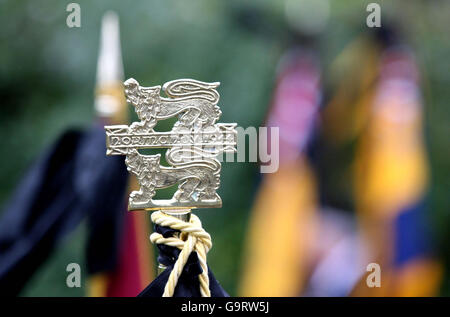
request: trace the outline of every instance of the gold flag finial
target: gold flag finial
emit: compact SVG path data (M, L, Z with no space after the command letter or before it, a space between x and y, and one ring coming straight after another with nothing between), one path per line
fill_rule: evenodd
M194 208L221 207L222 201L216 191L219 187L221 165L217 155L236 151L237 132L235 123L230 124L216 123L222 114L218 106L219 94L216 89L220 83L208 83L190 79L180 79L165 83L162 88L167 97L160 96L161 86L143 87L136 80L131 78L124 83L127 102L134 106L140 122L134 122L130 126L122 125L105 126L107 147L107 155L125 155L128 170L136 175L140 185L140 189L131 193L129 200L129 210L165 210L172 214L183 213ZM171 199L159 200L153 199L157 189L169 187L178 184L178 188ZM158 121L178 116L178 120L169 132L160 132L153 130ZM168 148L165 157L169 166L160 165L161 154L143 155L138 149Z
M124 74L121 51L120 38L119 17L114 11L108 11L103 16L101 30L100 45L97 66L96 93L95 100L95 107L96 113L99 118L104 119L109 123L124 123L128 121L128 113L125 100L123 85Z

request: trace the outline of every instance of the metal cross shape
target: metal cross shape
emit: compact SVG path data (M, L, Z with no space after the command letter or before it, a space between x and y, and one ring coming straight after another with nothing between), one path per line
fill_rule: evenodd
M221 113L218 106L219 94L216 89L220 83L209 83L188 79L180 79L165 83L162 88L167 97L160 96L161 86L146 87L140 86L136 80L131 78L124 82L127 101L134 106L140 122L134 122L130 126L122 125L105 126L106 133L107 155L126 155L127 170L136 175L141 189L132 192L129 198L129 210L145 209L150 210L182 210L206 207L221 207L222 203L220 196L216 192L219 186L221 165L216 156L225 152L235 152L237 139L236 124L217 123ZM176 116L178 120L169 132L158 132L153 129L158 121ZM178 188L171 199L153 199L157 189L169 187L177 184ZM165 157L169 166L160 165L161 154L149 155L141 154L138 149L168 148Z

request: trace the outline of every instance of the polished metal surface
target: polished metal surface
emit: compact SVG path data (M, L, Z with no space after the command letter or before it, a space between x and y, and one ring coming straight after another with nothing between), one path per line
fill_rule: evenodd
M134 122L130 126L124 125L105 126L107 147L107 155L125 155L128 170L136 175L140 185L140 189L131 193L129 200L129 210L145 209L150 210L161 210L171 215L184 214L189 210L194 208L221 207L221 198L216 192L219 186L221 165L217 157L220 153L236 151L237 132L235 123L229 124L217 123L221 113L218 103L219 95L216 89L220 83L209 83L188 79L180 79L165 83L162 88L167 97L160 96L161 86L143 87L134 79L129 79L124 83L127 101L134 106L140 122ZM171 199L159 200L153 199L157 189L164 188L178 184L178 188ZM173 117L179 118L169 132L155 132L154 128L159 120L164 120ZM164 157L170 166L160 165L161 154L149 155L140 153L139 149L151 149L153 148L168 148Z

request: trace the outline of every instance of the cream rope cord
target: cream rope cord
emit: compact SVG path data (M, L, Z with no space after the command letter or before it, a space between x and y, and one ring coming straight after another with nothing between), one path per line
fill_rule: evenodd
M164 213L160 211L152 212L151 221L158 225L181 231L180 237L173 237L165 238L160 234L155 232L150 235L150 239L152 243L168 245L180 249L181 251L174 265L164 289L163 297L172 297L174 293L178 280L189 257L192 251L196 251L203 272L199 275L200 291L202 297L211 297L209 286L208 268L206 262L206 257L207 253L212 247L211 237L202 227L200 219L192 213L190 216L190 221L186 222Z

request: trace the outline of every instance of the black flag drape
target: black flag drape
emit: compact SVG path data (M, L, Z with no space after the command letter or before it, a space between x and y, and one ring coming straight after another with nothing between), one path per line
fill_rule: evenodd
M158 262L166 266L166 269L146 288L137 296L139 297L160 297L164 294L164 289L179 253L181 252L178 248L169 246L162 244L158 244L157 247L159 251ZM196 252L194 250L190 255L188 260L179 279L174 293L174 297L201 297L199 279L198 280L199 275L202 271ZM228 295L215 278L211 270L208 267L209 285L212 297L228 297ZM165 227L155 225L155 231L167 238L180 231Z
M114 267L117 257L116 253L127 181L127 174L123 158L119 157L106 158L105 151L104 131L102 127L95 127L87 131L70 130L66 132L33 164L19 184L10 200L5 206L0 222L0 295L17 295L40 265L45 261L59 241L61 240L77 226L85 216L89 217L90 229L87 253L88 270L92 271Z

